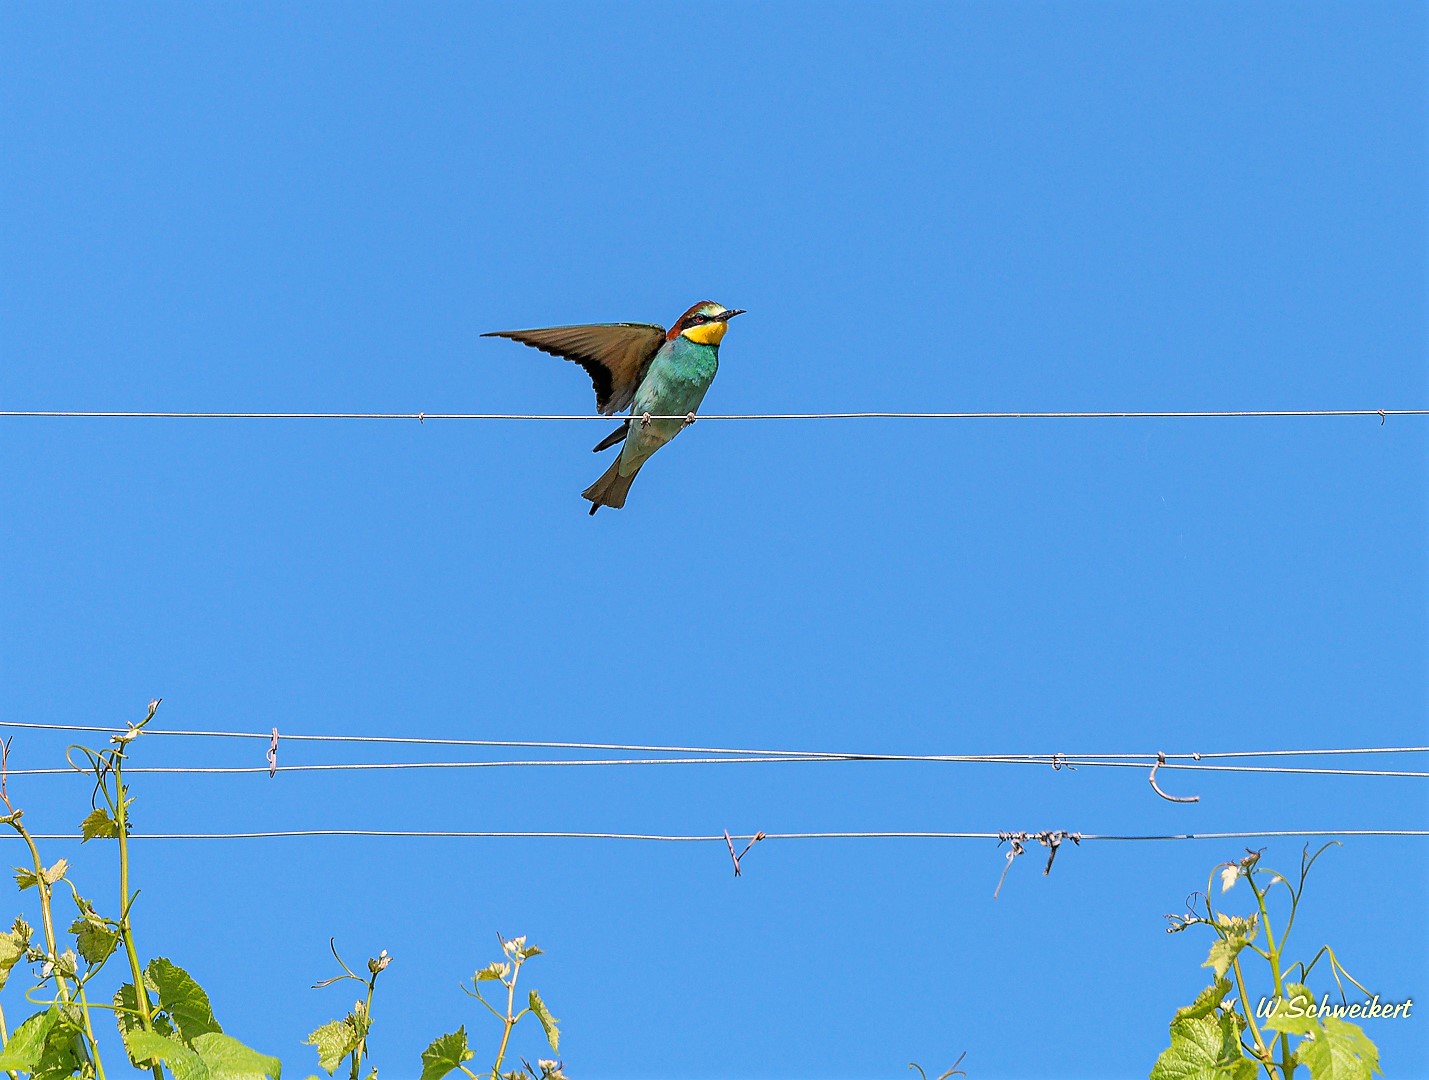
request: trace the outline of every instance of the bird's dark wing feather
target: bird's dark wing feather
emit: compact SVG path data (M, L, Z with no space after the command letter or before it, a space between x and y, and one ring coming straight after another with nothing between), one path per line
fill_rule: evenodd
M606 415L628 407L648 365L665 341L665 328L653 324L617 323L582 325L494 332L482 336L507 338L580 364L590 376L596 393L598 411Z
M632 422L628 419L607 436L593 448L593 452L600 452L623 441L627 438Z

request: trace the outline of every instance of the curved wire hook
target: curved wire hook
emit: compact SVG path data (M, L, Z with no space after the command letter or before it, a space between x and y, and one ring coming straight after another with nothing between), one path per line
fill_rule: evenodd
M999 847L1005 842L1010 842L1010 849L1006 855L1006 861L997 886L994 892L994 900L997 900L1013 861L1025 851L1023 841L1030 838L1029 834L1023 833L999 833Z
M1198 795L1183 797L1169 795L1158 786L1156 780L1156 774L1160 766L1166 763L1166 755L1162 752L1157 752L1157 762L1152 766L1149 778L1149 782L1155 793L1165 800L1177 803L1197 803L1201 799Z

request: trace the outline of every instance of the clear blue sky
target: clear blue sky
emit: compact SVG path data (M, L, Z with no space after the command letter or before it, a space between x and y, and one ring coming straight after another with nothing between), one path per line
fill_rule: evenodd
M15 5L0 9L0 390L5 408L584 412L593 402L580 370L480 332L576 321L669 320L704 297L751 311L732 326L706 411L1395 408L1429 403L1429 16L1420 4L1104 5ZM880 752L1138 752L1425 744L1429 697L1429 421L1326 420L706 423L686 432L642 473L626 509L588 518L578 492L601 472L595 424L7 420L0 422L4 717L34 721L121 724L162 694L164 727L791 747ZM329 936L353 959L390 949L373 1048L384 1079L409 1078L428 1039L465 1021L485 1049L493 1033L455 984L492 958L495 932L525 933L549 951L528 969L563 1024L573 1077L900 1077L911 1059L941 1071L965 1050L972 1078L1145 1076L1173 1013L1205 983L1205 937L1165 935L1163 919L1240 843L1103 844L1064 849L1049 879L1031 854L992 901L1004 854L988 841L765 843L735 881L722 848L559 841L325 840L144 844L137 855L143 950L185 963L213 995L226 1028L306 1076L315 1060L300 1038L352 998L307 986L330 973ZM142 779L135 811L141 831L303 827L715 831L1068 829L1089 832L1426 827L1424 781L1171 773L1164 785L1201 803L1161 802L1136 771L948 765L818 765ZM1386 998L1429 997L1429 841L1361 839L1322 859L1298 933L1307 949L1328 940L1359 979ZM87 808L83 781L38 777L10 785L36 830L70 831ZM1389 1076L1429 1075L1429 1025L1421 1019L1369 1022ZM148 764L262 764L262 746L147 740L135 752ZM113 890L108 851L54 843L94 894ZM17 736L14 766L59 765L63 735ZM361 752L292 747L283 761L356 760ZM1280 840L1266 861L1291 867L1300 845Z

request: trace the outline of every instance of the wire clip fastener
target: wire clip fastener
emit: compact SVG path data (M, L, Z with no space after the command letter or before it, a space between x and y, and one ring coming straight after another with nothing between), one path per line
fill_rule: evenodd
M999 833L999 846L1004 843L1010 843L1010 848L1006 856L1006 862L994 893L994 900L998 898L1008 871L1016 858L1026 852L1026 842L1035 840L1049 849L1049 857L1044 870L1044 876L1049 876L1059 848L1064 840L1070 840L1079 847L1083 834L1069 832L1065 830L1045 830L1034 834L1026 832L1007 832Z
M1166 764L1166 755L1162 752L1157 752L1157 762L1152 766L1149 778L1150 785L1157 795L1168 801L1179 803L1196 803L1200 801L1199 795L1182 797L1170 795L1165 792L1157 785L1156 774L1160 766Z
M761 831L756 833L742 851L736 854L731 836L726 828L724 835L733 864L734 876L738 877L742 876L741 860L757 842L765 839L765 833Z
M1070 833L1064 830L1039 833L1037 837L1038 841L1049 848L1049 855L1047 863L1044 869L1044 877L1049 875L1060 845L1065 839L1070 839L1075 845L1079 846L1081 838L1081 833Z
M275 726L271 732L271 741L266 753L266 757L268 764L268 774L270 778L274 777L277 770L277 755L279 739L279 731Z

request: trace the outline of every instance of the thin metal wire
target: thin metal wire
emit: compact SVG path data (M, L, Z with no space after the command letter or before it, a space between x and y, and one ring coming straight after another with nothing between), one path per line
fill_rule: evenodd
M1193 410L1101 411L949 411L937 412L886 411L744 414L700 414L699 421L899 419L1182 419L1233 418L1377 417L1429 416L1429 409L1333 409L1329 410ZM596 421L608 423L613 418L607 415L571 414L378 412L150 411L70 410L3 410L0 417L193 419L354 420L415 420L419 422L442 420L527 421ZM684 415L650 416L651 420L685 420Z
M544 749L784 757L804 759L1031 763L1045 765L1066 762L1076 765L1100 761L1132 760L1149 764L1157 758L1157 753L1021 754L922 755L879 754L806 750L554 741L465 739L388 736L286 734L279 735L282 742L299 742ZM1169 769L1171 759L1194 761L1208 759L1295 756L1429 753L1429 746L1325 748L1166 754ZM160 729L144 728L145 736L155 736L271 740L271 732ZM0 720L0 728L86 732L116 735L127 731L121 727Z
M619 766L709 764L754 763L775 763L795 761L830 761L839 759L824 757L778 757L754 756L638 759L542 759L522 760L354 763L321 763L278 766L277 773L485 768ZM150 774L235 775L269 773L269 766L131 766L124 769L125 775ZM8 769L8 776L87 775L91 773L70 768Z
M282 743L297 742L409 745L464 747L553 749L602 751L821 757L837 756L850 757L868 756L818 751L641 744L558 741L437 738L400 736L323 735L279 733ZM156 729L145 727L144 736L156 736L269 740L272 733L229 731ZM64 724L0 720L0 728L11 728L99 733L113 735L123 734L127 729L122 727Z
M1069 763L1075 767L1116 767L1142 769L1154 763L1164 770L1247 773L1355 776L1385 776L1419 778L1429 778L1429 771L1393 770L1334 769L1306 767L1220 765L1192 763L1155 763L1153 754L1147 764L1118 761L1080 761L1072 758Z
M726 843L726 834L651 834L606 832L311 829L213 833L164 833L130 834L133 840L211 840L328 837L495 839L565 839L697 843ZM1429 830L1278 830L1192 833L1148 835L1075 834L1079 841L1153 841L1336 837L1429 837ZM908 831L842 831L826 832L763 833L764 840L926 839L971 840L1001 840L1008 834L993 832ZM30 834L34 840L82 840L80 834ZM731 836L735 840L751 840L753 835Z
M277 773L505 768L810 763L890 762L1017 764L1049 766L1054 758L961 756L837 755L803 755L622 759L545 759L476 761L321 763L278 766ZM1142 770L1154 765L1161 769L1232 773L1429 778L1429 771L1315 768L1311 767L1157 763L1153 754L1145 762L1072 758L1065 755L1054 755L1060 768L1125 768ZM125 769L126 775L272 775L269 765L255 766L133 766ZM9 776L90 775L78 769L56 767L7 770Z
M1263 751L1233 751L1201 753L1193 756L1198 760L1212 758L1221 759L1232 758L1324 755L1347 755L1393 753L1422 753L1429 752L1429 746L1412 746L1407 747L1339 748L1326 748L1303 750L1286 749ZM1167 758L1186 755L1167 755Z

